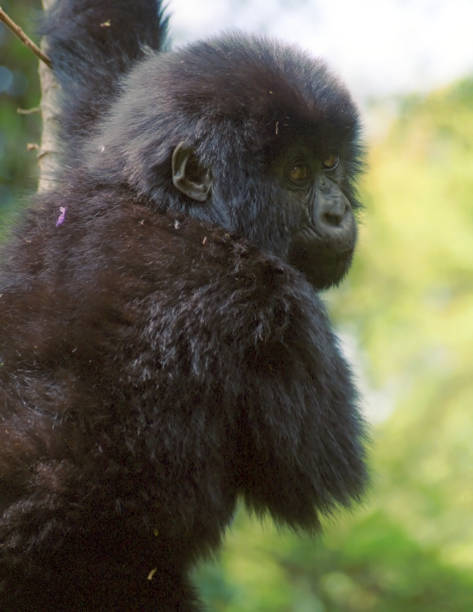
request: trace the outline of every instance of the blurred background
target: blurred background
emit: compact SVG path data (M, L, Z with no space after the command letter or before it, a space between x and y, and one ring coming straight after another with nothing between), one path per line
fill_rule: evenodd
M362 111L368 150L368 171L359 185L366 208L362 214L359 247L351 275L342 285L325 296L349 359L354 365L363 396L363 407L372 427L370 458L373 484L362 506L327 519L323 536L314 539L276 528L269 519L259 522L240 509L222 552L195 572L209 612L473 611L473 44L472 40L473 4L470 0L366 0L360 3L347 0L170 0L173 45L234 28L277 36L324 58L349 85ZM36 151L26 145L38 142L40 127L39 114L18 114L17 109L38 106L39 94L36 58L0 24L0 238L36 186ZM40 0L4 0L2 6L25 31L34 34L34 21L40 9Z

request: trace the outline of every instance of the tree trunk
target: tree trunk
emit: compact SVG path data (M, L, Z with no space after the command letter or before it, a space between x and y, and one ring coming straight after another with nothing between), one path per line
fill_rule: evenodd
M39 156L39 173L38 192L45 191L54 187L54 176L59 162L58 147L58 117L59 95L59 86L56 81L52 71L47 65L40 61L39 64L39 71L41 90L41 100L42 132ZM54 4L55 0L42 0L43 9L47 10ZM47 54L48 50L44 38L41 43L41 49Z

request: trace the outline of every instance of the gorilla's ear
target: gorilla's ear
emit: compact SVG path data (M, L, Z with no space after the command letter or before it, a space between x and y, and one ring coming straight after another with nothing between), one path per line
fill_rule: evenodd
M181 192L188 197L199 202L205 202L209 197L211 186L211 181L210 172L202 168L198 163L194 155L193 148L183 142L180 142L174 149L172 157L172 181L175 187Z

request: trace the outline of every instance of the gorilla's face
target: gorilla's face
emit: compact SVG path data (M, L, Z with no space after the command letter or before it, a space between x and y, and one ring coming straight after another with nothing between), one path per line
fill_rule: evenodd
M342 189L344 174L343 161L336 150L327 152L323 155L317 155L303 145L296 145L288 149L274 166L283 200L280 204L287 212L287 226L290 233L290 240L287 258L289 262L302 272L316 288L325 288L337 283L343 278L350 265L356 241L357 231L351 202Z
M236 164L228 163L226 168L234 168L235 174L232 178L221 170L209 169L198 163L192 147L181 143L174 150L172 161L173 185L192 202L190 210L192 215L214 222L249 239L260 247L281 257L301 271L315 288L322 289L338 283L348 270L352 259L357 233L352 203L343 189L345 174L343 160L335 149L318 155L308 146L300 143L290 145L271 162L265 171L256 168L256 164L237 173Z

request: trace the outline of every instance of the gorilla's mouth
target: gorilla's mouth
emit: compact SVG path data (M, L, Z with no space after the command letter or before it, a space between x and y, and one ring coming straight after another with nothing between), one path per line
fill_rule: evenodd
M323 236L312 226L305 226L294 235L289 251L288 258L289 263L301 271L316 288L327 288L340 282L350 267L355 245L353 241L347 241L346 237L331 237Z
M311 251L315 249L319 253L324 254L324 258L329 259L333 256L335 259L351 257L354 249L354 242L350 237L349 241L346 234L334 235L327 236L319 232L314 225L306 225L296 232L293 239L293 243L300 245Z

